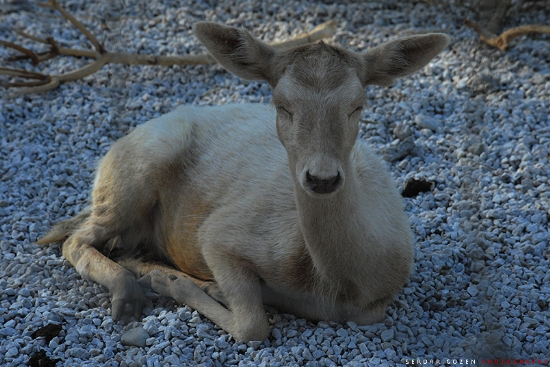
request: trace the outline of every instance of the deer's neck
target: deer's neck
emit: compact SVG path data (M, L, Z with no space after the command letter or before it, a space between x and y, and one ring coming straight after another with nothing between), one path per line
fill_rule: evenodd
M365 266L365 259L367 251L365 237L368 231L365 215L361 201L361 192L357 178L352 170L348 170L349 174L341 190L330 198L314 197L310 195L297 185L295 190L301 231L317 272L326 277L334 277L336 281L352 277Z

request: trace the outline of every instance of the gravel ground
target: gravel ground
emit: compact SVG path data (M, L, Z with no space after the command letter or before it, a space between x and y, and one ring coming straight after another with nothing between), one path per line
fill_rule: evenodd
M161 67L109 65L92 75L44 94L20 97L0 88L0 366L33 365L39 356L58 361L57 366L208 366L257 365L262 366L409 365L413 363L459 365L490 358L549 360L550 315L549 185L550 125L550 36L521 37L504 53L479 43L476 33L462 25L465 17L476 17L469 8L440 1L366 1L332 6L320 1L244 1L233 4L212 0L195 2L159 1L95 1L73 0L60 2L87 25L110 50L166 55L203 52L189 29L196 20L213 20L247 28L265 40L281 40L331 19L339 20L335 41L357 51L397 36L436 29L452 35L452 44L423 70L389 88L367 87L369 107L363 114L362 136L383 155L402 189L412 179L429 182L429 191L404 199L416 240L414 273L403 291L388 308L386 322L369 326L307 321L267 308L272 329L267 342L238 343L217 327L187 307L149 292L143 320L124 325L111 321L109 296L103 287L83 280L61 255L59 245L41 248L32 243L56 221L76 214L86 205L96 163L116 140L148 120L186 103L203 105L270 101L270 89L263 83L241 81L217 66ZM83 45L85 38L53 12L18 1L0 1L0 38L15 40L12 28L41 36L52 35L63 45ZM505 27L530 23L550 24L550 2L517 1L506 21ZM65 59L44 64L41 71L68 71L84 64L82 60ZM61 330L49 339L32 333L49 324L62 324ZM124 346L121 337L131 330L140 337L144 347ZM0 48L0 58L13 53Z

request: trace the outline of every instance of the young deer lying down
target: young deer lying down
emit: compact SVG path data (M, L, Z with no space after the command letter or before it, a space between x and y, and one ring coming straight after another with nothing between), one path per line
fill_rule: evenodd
M195 33L221 65L242 79L267 81L273 88L273 106L257 104L228 105L216 107L181 107L138 128L117 142L99 164L90 206L79 215L55 226L39 243L64 240L63 254L83 277L104 285L112 293L112 316L119 320L129 310L138 318L141 314L143 285L196 309L240 341L263 340L268 336L268 322L262 303L303 318L367 324L382 321L386 307L410 276L413 256L412 237L402 201L383 161L361 140L357 140L359 119L365 104L364 88L370 84L386 86L424 66L449 43L446 34L425 34L391 41L361 54L319 42L288 49L276 49L252 37L247 31L203 21L194 26ZM111 251L125 255L117 258Z

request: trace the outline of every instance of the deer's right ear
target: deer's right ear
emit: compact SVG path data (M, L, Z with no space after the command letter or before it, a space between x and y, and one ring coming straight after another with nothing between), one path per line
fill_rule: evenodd
M363 81L364 85L373 84L384 86L389 86L393 84L396 79L409 75L425 66L427 64L448 45L450 39L447 35L439 33L428 34L411 36L387 42L370 50L363 55L367 65L366 74Z
M272 47L255 38L246 30L227 26L212 22L199 22L193 25L193 31L195 35L205 46L212 55L222 66L235 75L246 80L263 80L268 82L271 86L275 86L278 79L274 74L272 65L276 50Z

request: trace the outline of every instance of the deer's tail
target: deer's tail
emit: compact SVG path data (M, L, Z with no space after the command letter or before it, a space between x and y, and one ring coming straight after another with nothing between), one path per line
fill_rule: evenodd
M58 223L53 226L48 233L47 233L35 242L40 245L44 245L55 242L60 242L64 241L78 229L79 229L84 222L89 218L92 212L91 206L87 206L76 216Z

